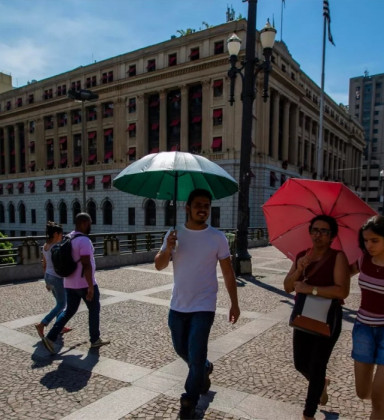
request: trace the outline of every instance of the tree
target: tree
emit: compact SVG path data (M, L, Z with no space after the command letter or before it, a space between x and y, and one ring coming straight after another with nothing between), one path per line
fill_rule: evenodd
M7 241L1 241L0 244L0 264L11 264L15 262L14 258L11 256L7 255L12 254L12 243ZM6 238L7 236L3 234L0 231L0 238Z

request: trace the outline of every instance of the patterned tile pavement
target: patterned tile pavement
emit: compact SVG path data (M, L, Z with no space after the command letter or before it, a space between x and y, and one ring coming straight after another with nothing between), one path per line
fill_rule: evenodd
M82 305L68 326L75 328L56 343L59 355L49 356L37 336L34 326L53 305L53 297L46 290L42 280L0 286L0 412L1 419L154 419L176 419L186 373L186 368L173 351L167 325L168 303L172 285L172 269L157 273L153 264L128 266L117 269L97 271L102 303L101 320L102 337L111 338L111 344L96 351L89 349L86 307ZM228 324L226 313L230 302L221 279L218 296L218 309L210 340L210 358L215 364L210 392L200 400L197 412L197 419L299 419L305 397L306 382L294 369L292 359L292 331L286 323L293 299L282 290L282 282L291 262L272 247L250 249L253 259L253 277L238 279L239 299L243 315L235 326ZM333 353L328 369L328 375L331 379L328 404L319 410L316 419L365 419L369 417L370 405L359 400L354 391L353 363L350 357L351 343L351 327L360 299L355 279L344 309L344 329Z

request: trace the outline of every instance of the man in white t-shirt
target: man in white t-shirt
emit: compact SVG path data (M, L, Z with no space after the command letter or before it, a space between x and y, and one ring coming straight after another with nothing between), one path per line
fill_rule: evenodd
M88 236L91 230L92 218L86 213L78 213L75 219L75 230L70 233L71 237L78 236L71 240L73 261L78 261L76 270L69 276L64 278L64 284L67 300L67 307L59 316L49 333L42 339L45 347L50 353L55 354L54 343L65 325L76 314L82 299L85 303L89 312L89 329L91 348L97 348L110 343L110 340L102 340L100 337L100 295L97 283L95 277L95 267L94 248L92 243Z
M210 215L212 196L207 190L198 189L191 192L186 205L187 221L184 225L177 226L175 230L170 230L166 235L162 246L155 258L155 265L157 270L161 270L167 267L171 259L173 261L174 279L168 322L175 351L188 365L189 371L185 384L185 391L180 398L180 419L187 419L193 418L200 395L208 392L210 385L209 375L213 369L213 364L207 360L208 342L210 330L214 320L218 287L216 268L219 261L225 283L231 302L229 313L229 321L234 323L239 319L240 311L238 304L236 280L231 261L228 243L224 234L206 223Z

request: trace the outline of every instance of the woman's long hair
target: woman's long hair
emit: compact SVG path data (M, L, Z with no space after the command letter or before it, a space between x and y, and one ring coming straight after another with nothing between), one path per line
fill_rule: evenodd
M359 247L361 248L363 252L367 252L365 245L363 234L364 231L369 230L380 236L384 237L384 217L380 215L376 215L368 219L362 226L359 231L358 237Z
M62 226L52 221L48 221L46 227L46 240L54 238L53 237L55 232L59 233L63 233L63 229Z

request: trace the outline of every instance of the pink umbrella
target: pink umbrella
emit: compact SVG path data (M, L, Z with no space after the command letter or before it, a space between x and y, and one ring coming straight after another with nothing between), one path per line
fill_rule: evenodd
M311 247L312 243L309 234L309 223L312 218L321 214L329 215L335 218L339 227L338 236L332 241L332 248L344 251L350 263L355 262L361 254L358 244L358 232L362 224L369 218L377 213L342 183L292 178L285 182L263 206L263 211L267 223L270 242L290 259L294 261L298 252Z

